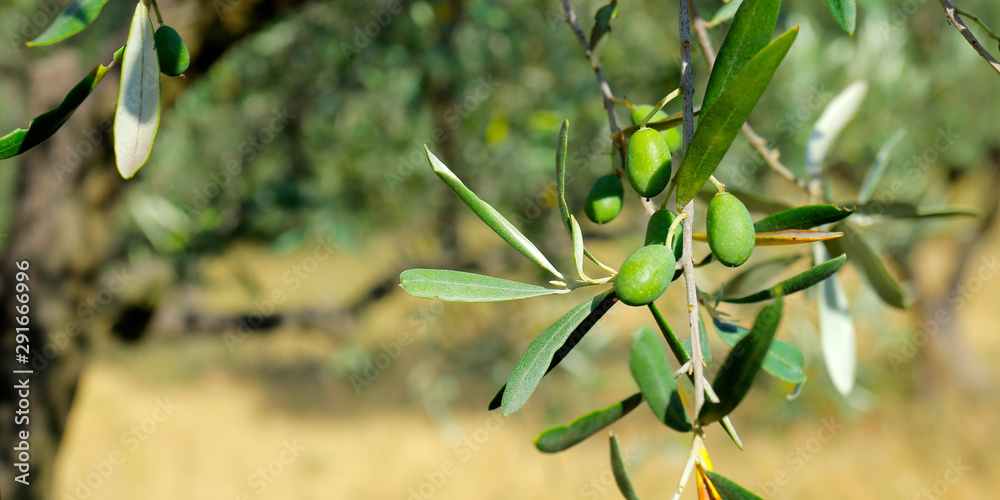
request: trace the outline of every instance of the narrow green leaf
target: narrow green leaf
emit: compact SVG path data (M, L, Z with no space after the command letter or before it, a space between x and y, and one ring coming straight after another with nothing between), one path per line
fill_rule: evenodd
M743 68L722 91L711 108L703 112L689 147L686 152L676 176L678 206L683 206L695 196L716 169L770 81L774 73L798 34L798 26L775 39L746 63Z
M904 130L901 128L896 131L884 145L877 154L873 164L869 170L859 190L858 198L860 203L865 203L869 201L875 189L888 166L892 151L905 134Z
M98 16L108 0L76 0L64 9L49 26L49 27L34 39L25 44L30 47L48 45L64 40L80 32L92 23Z
M856 24L856 0L826 0L829 6L834 18L843 31L849 35L853 36Z
M630 357L630 370L641 391L644 399L658 419L670 427L680 432L691 431L691 423L676 387L673 371L662 347L651 328L645 326L635 332Z
M706 470L704 471L720 495L723 500L762 500L761 498L721 475L714 472Z
M819 118L814 125L806 145L806 167L814 179L821 179L828 151L841 132L857 113L861 103L867 92L867 83L863 81L858 81L853 83L830 101Z
M862 236L851 226L845 223L839 223L832 228L844 233L844 237L824 242L831 255L846 254L849 259L865 280L886 304L901 309L909 309L909 301L904 291L896 281L889 273L881 259Z
M108 71L118 60L124 52L124 47L116 52L111 63L106 66L99 64L92 69L90 73L75 86L70 91L59 106L34 118L29 124L27 129L17 129L0 138L0 159L5 159L13 157L25 152L49 138L69 119L78 107L92 92Z
M617 485L620 491L626 500L639 500L631 481L627 471L627 467L621 451L617 436L610 436L611 462L613 474Z
M735 14L733 22L720 48L708 81L702 107L707 112L726 86L730 83L747 63L770 42L777 21L781 0L754 0L740 4Z
M764 371L777 378L793 384L799 384L806 380L804 369L804 357L800 350L794 346L778 339L774 339L765 357L762 367ZM717 318L713 318L717 333L728 346L734 347L751 331L738 325L723 322Z
M555 289L493 277L460 271L433 269L411 269L403 272L400 276L401 287L409 294L421 298L460 302L491 302L523 299L546 295L568 293L567 289Z
M775 276L802 258L804 254L777 257L751 264L724 284L723 289L728 296L740 296L749 294L757 290L760 283L769 281Z
M832 204L822 204L797 207L770 215L754 223L755 232L760 233L795 229L806 230L822 225L839 221L849 216L855 211L851 208L842 208Z
M783 281L774 287L770 288L745 296L737 298L723 295L719 301L733 303L749 303L765 301L776 297L776 289L780 287L785 295L789 295L805 289L817 284L828 278L837 272L847 260L847 256L842 255L813 267L801 273Z
M565 192L565 183L566 161L568 146L568 120L564 120L559 133L557 141L556 158L556 181L558 204L562 221L568 233L572 234L570 219L570 213L566 199Z
M584 271L583 266L585 249L582 235L582 231L575 217L571 215L571 234L573 241L573 249L574 261L578 276L583 280L588 280L588 278Z
M978 207L955 205L931 206L919 206L912 203L876 200L853 204L846 204L846 206L856 205L856 213L860 215L901 219L912 219L932 217L971 216L980 217L984 214Z
M542 433L536 440L535 445L541 451L547 453L556 453L569 448L581 442L625 416L642 402L642 393L636 393L628 398L607 408L589 413L575 420L568 425L551 428Z
M147 161L152 149L160 120L160 68L154 48L153 31L147 6L140 0L134 13L122 65L122 73L117 107L114 122L114 145L117 167L123 179L130 179Z
M499 398L501 411L504 416L514 413L524 405L534 391L543 376L555 367L610 308L618 299L612 292L605 292L573 308L549 327L531 343L516 364L506 384L494 399L494 403Z
M733 19L737 11L742 4L744 0L732 0L718 9L709 22L705 23L707 28L712 28Z
M464 203L475 212L477 216L509 244L532 261L559 278L564 278L535 245L493 207L481 199L473 192L445 165L424 146L430 164L433 170Z
M833 276L819 286L819 321L822 351L827 370L836 389L844 396L851 394L855 383L857 366L857 351L854 325L848 309L848 299L837 277ZM816 261L829 258L826 247L817 243L814 247Z
M595 56L599 52L608 36L612 32L610 22L618 16L618 7L617 0L612 0L609 4L605 5L598 9L594 16L595 22L591 33L590 42L591 49Z
M780 322L782 311L782 300L780 296L775 303L764 307L758 315L750 332L733 348L712 384L719 397L720 403L706 401L697 419L703 424L707 424L718 420L732 412L747 393L761 368Z

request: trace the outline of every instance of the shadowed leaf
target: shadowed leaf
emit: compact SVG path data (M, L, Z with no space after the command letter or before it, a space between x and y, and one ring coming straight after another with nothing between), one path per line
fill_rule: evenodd
M765 357L762 367L764 371L777 378L794 384L803 383L806 379L804 368L804 356L796 347L778 339L774 339ZM713 318L717 333L728 346L734 347L751 331L737 325L723 322L716 318Z
M839 223L832 228L844 232L844 237L826 242L826 247L831 255L846 254L849 259L865 280L886 304L901 309L908 309L909 301L901 287L889 273L881 259L862 236L850 225L843 223Z
M66 39L80 32L92 23L98 16L108 0L76 0L65 8L55 19L46 30L25 45L31 47L49 45Z
M617 485L620 491L626 500L639 500L627 471L627 467L618 442L617 436L612 435L610 438L610 448L612 471Z
M823 204L798 207L772 214L754 223L756 233L764 233L787 230L805 230L822 225L839 221L849 216L855 211L851 208L842 208L832 204Z
M637 407L642 401L641 393L636 393L628 398L607 408L589 413L575 420L568 425L552 428L542 433L536 440L535 445L541 452L553 453L562 451L579 443L620 419Z
M691 424L676 387L674 375L664 351L651 327L645 326L635 332L630 355L630 370L634 379L640 387L644 399L658 419L670 427L683 433L691 430Z
M738 303L749 303L765 301L776 297L775 289L780 287L786 296L808 288L821 282L836 273L848 259L845 254L812 267L801 273L783 281L774 287L770 288L745 296L736 298L727 296L720 297L721 302Z
M723 500L762 500L761 498L728 479L712 471L705 471L705 473Z

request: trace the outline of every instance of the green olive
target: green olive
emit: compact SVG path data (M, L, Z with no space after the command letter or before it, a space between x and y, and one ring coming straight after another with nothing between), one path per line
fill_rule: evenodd
M190 63L190 55L188 49L179 34L172 28L162 24L156 31L154 35L155 47L160 68L162 73L168 76L178 76L182 74L186 71Z
M707 235L709 245L714 256L723 264L730 267L738 267L748 260L752 253L755 245L755 232L753 222L747 209L735 196L727 192L720 192L713 197L709 205L707 213Z
M613 174L607 174L597 179L591 188L586 198L584 208L587 217L593 222L601 224L611 221L619 214L622 208L624 191L622 182L618 176Z
M679 127L675 127L670 129L661 131L661 135L666 141L670 151L678 151L681 145L681 139ZM653 109L654 105L638 105L633 108L631 115L632 124L636 125ZM667 114L660 110L653 117L650 122L662 121L668 118Z
M626 168L630 185L642 196L648 198L654 197L664 190L670 178L672 165L669 147L658 131L648 128L644 128L635 132L630 139L626 155Z
M663 244L653 244L640 248L628 257L621 267L617 276L615 288L618 298L624 303L631 306L640 306L648 304L654 301L663 293L670 283L674 274L676 262L673 251Z

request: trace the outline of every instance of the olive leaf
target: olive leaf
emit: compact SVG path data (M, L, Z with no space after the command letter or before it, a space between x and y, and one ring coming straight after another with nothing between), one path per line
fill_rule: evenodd
M804 357L801 351L794 346L778 339L774 339L765 357L762 367L764 371L773 376L784 381L795 384L805 382L806 378L804 370ZM750 330L734 324L727 323L713 317L714 326L720 338L731 347L735 347L750 331Z
M491 302L523 299L546 295L568 293L567 289L550 288L467 272L436 269L409 269L400 274L400 286L408 293L416 297L459 302Z
M867 83L863 81L858 81L853 83L830 101L814 125L806 145L806 167L814 179L820 179L829 149L841 132L857 113L861 103L867 92Z
M978 207L955 205L927 206L919 206L911 203L890 201L873 200L869 201L856 203L856 214L865 216L904 219L911 219L931 217L969 216L980 217L984 214Z
M504 416L514 413L526 403L544 375L551 371L579 342L601 317L618 301L613 292L605 292L573 308L554 323L533 341L517 362L507 382L490 403L490 410L500 407Z
M570 218L571 216L566 199L565 192L565 184L566 162L568 146L568 128L569 124L568 120L564 120L559 133L557 141L556 156L556 183L558 203L561 218L568 233L572 234Z
M905 309L909 308L909 301L904 291L896 281L889 273L881 259L862 236L851 226L845 223L839 223L832 228L843 233L845 237L825 242L830 255L845 254L866 281L885 303L896 308Z
M780 322L782 311L782 300L780 296L775 303L764 307L758 315L750 332L734 346L712 384L718 394L719 402L706 401L699 414L698 421L704 425L718 420L732 412L739 404L750 388L761 368Z
M618 13L618 7L617 0L613 0L608 4L603 6L597 10L594 17L595 21L590 38L590 45L592 53L592 57L597 58L606 41L612 30L610 25L611 21L617 17Z
M789 30L767 45L748 61L743 68L722 91L711 108L703 112L693 137L675 177L677 188L677 205L682 206L688 203L701 189L716 169L766 88L778 66L798 34L798 26Z
M493 207L481 199L472 191L443 163L424 146L430 164L433 170L452 191L470 208L475 212L477 216L510 245L532 261L559 278L564 278L535 245Z
M842 208L832 204L823 204L819 205L810 205L793 208L772 214L754 223L756 233L763 233L795 229L804 230L839 221L851 215L856 210L852 208Z
M847 255L841 255L836 258L824 262L781 282L774 287L741 297L733 297L724 295L718 299L723 302L736 303L747 303L760 302L777 297L776 289L782 289L784 295L790 295L815 285L835 274L847 260Z
M835 20L842 30L849 35L853 36L856 24L856 0L827 0L828 5L832 13Z
M71 89L62 102L55 108L34 118L29 124L27 129L17 129L0 138L0 159L11 158L27 151L48 139L65 124L82 102L89 96L104 77L108 70L117 62L124 52L124 47L116 52L111 63L106 66L99 64L92 69L90 73Z
M796 254L772 258L745 266L740 273L732 277L729 281L725 282L722 288L729 296L742 296L757 290L760 282L765 282L802 258L806 254Z
M153 30L147 6L140 0L133 16L123 60L119 94L113 129L116 161L119 172L124 179L130 179L146 162L151 152L158 128L160 116L160 68L154 47Z
M712 28L733 19L737 11L742 4L744 0L731 0L731 1L722 5L705 25L708 28Z
M818 297L819 305L819 322L822 351L827 370L836 389L843 395L848 395L853 389L856 377L857 361L855 331L848 307L847 297L836 275L820 284ZM815 260L819 261L829 257L826 247L817 243L814 247Z
M722 91L736 76L747 63L752 58L769 43L776 26L781 0L753 0L739 5L732 24L719 50L708 81L701 109L709 110Z
M642 326L634 335L630 357L630 372L641 390L643 398L658 419L670 427L680 432L690 431L692 426L676 386L673 373L666 355L653 330L647 326Z
M31 47L49 45L66 39L80 32L92 23L98 16L108 0L75 0L64 9L53 21L46 30L25 45Z
M835 232L808 230L785 230L763 233L755 233L755 246L778 246L802 244L835 239L843 236L843 232ZM708 242L708 237L704 234L696 233L692 235L693 240L701 242Z
M868 202L870 198L888 166L892 151L905 134L904 130L900 127L882 147L877 154L873 164L866 175L859 190L858 199L861 204Z
M620 492L626 500L639 500L627 471L627 467L620 448L619 442L616 435L610 435L610 452L613 475Z
M536 448L545 453L556 453L569 448L581 442L625 416L642 403L642 393L637 393L604 409L595 411L582 416L565 426L551 428L539 435L535 442Z
M589 280L583 268L584 257L585 249L580 226L575 217L571 215L570 220L572 229L571 233L573 241L573 249L574 261L578 275L582 280L589 281Z
M704 471L704 472L723 500L762 500L760 497L721 475L709 470Z

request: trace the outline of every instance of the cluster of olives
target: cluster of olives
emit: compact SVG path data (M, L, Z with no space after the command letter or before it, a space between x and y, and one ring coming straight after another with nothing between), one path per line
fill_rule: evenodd
M654 213L648 222L644 246L630 255L622 265L616 279L616 294L623 303L633 306L645 305L655 301L682 272L676 269L676 263L681 257L680 231L675 231L674 237L668 242L669 231L677 216L673 211L662 209ZM677 127L661 132L650 128L642 127L632 135L627 147L625 171L630 184L642 197L651 198L661 193L670 181L672 167L671 151L680 147L680 136ZM731 267L740 266L748 260L755 246L755 232L753 222L746 207L731 193L720 191L711 200L707 214L707 238L713 256L722 264ZM622 180L614 173L598 178L587 195L584 212L591 221L602 224L613 220L621 212L624 192ZM633 108L632 123L638 125L654 107L643 105ZM656 121L667 119L661 110L651 120Z

